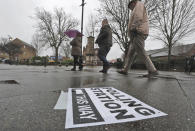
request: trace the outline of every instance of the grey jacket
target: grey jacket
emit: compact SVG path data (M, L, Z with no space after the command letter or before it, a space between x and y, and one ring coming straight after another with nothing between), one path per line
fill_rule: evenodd
M73 39L70 43L71 47L72 45L72 50L71 55L74 56L81 56L82 54L81 50L82 52L82 47L81 38L80 37L77 37Z
M103 47L108 46L106 47L111 47L112 45L112 31L109 25L106 25L102 27L98 36L95 43L97 43L100 48Z

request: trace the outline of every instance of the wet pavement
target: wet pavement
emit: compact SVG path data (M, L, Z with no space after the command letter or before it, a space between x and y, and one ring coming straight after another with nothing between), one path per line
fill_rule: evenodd
M116 69L110 69L109 73L105 75L98 72L99 67L91 67L85 68L83 72L78 71L74 72L68 71L72 67L57 67L51 66L47 67L25 66L6 65L0 64L0 131L64 131L66 111L64 110L55 110L53 109L57 101L61 91L67 92L69 88L78 88L101 87L113 87L134 97L151 106L168 114L168 116L161 117L133 122L106 125L71 129L67 129L67 131L146 131L195 131L195 74L190 75L179 72L160 72L160 76L153 78L145 78L139 77L147 72L145 71L131 71L127 77L116 73Z

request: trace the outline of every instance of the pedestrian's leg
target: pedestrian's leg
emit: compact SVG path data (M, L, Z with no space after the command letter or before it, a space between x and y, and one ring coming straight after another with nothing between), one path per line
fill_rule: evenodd
M144 48L145 44L145 36L143 35L137 34L133 40L133 42L135 49L137 53L142 59L144 62L149 73L150 74L157 74L157 70L149 57L146 52Z
M103 70L102 70L99 72L107 73L108 68L109 70L110 65L106 58L107 55L110 50L110 47L101 47L100 49L99 47L98 55L99 59L103 62Z
M129 68L129 66L130 68L132 64L134 59L135 59L136 55L134 46L131 44L129 47L127 55L125 59L124 67L123 70L124 72L128 72Z
M192 69L191 65L189 68L189 75L191 73Z
M79 58L79 70L82 71L83 67L83 60L81 55Z
M110 49L110 47L106 47L105 58L107 62L106 63L104 68L105 68L104 72L102 73L107 73L108 69L109 71L110 65L110 64L106 58L108 53L109 53Z
M76 70L76 66L78 62L78 56L73 56L74 61L73 66L74 67L70 70L75 71Z
M188 67L190 67L189 70L189 75L193 70L193 64L192 64Z
M185 66L184 69L186 73L187 71L188 66L187 63L187 59L185 62Z
M98 51L98 56L99 58L103 63L104 64L103 60L104 62L104 59L101 53L99 52L101 52L100 47ZM103 65L103 69L98 72L103 72L104 71L104 67Z
M107 55L110 49L100 48L98 52L98 56L99 58L103 63L103 65L109 65L109 63L106 58Z
M129 46L127 54L125 58L124 65L123 69L119 71L118 72L118 73L126 75L128 74L129 66L130 68L136 56L134 45L133 46L132 41L133 37L131 40L131 43L129 43Z

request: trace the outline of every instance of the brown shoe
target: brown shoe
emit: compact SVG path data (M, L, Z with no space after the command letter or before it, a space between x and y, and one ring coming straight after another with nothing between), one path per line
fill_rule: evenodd
M121 70L116 72L120 73L118 74L128 75L128 72L124 71L125 70Z

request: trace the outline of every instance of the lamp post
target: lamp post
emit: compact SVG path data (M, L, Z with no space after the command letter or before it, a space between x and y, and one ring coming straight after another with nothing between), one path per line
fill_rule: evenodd
M82 12L81 21L81 34L83 34L83 21L84 17L83 19L84 15L84 7L86 3L85 4L85 0L82 0L82 5L81 3L82 8ZM82 51L83 53L82 49L83 50L82 48L83 36L84 35L81 35L81 53L83 54ZM82 58L83 55L80 57L80 61L83 66L83 56ZM83 67L82 66L82 68L83 68Z
M82 0L82 5L81 3L82 8L82 12L81 21L81 34L83 34L83 21L84 17L83 19L84 15L84 7L86 3L85 4L85 0ZM81 43L83 39L82 38L81 36Z

